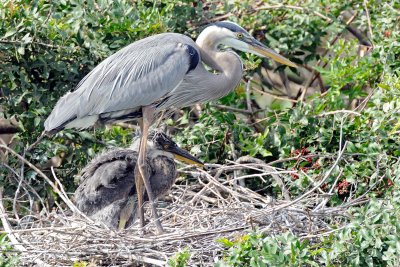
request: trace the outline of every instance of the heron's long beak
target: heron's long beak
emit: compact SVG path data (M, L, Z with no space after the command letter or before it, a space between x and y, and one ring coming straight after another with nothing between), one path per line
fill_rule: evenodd
M166 150L174 155L175 159L176 159L187 164L196 165L202 167L204 166L204 163L195 157L185 150L180 148L177 146L172 146Z
M252 39L248 44L248 51L252 53L262 57L268 57L282 64L292 67L297 67L297 65L286 58L282 56L273 50L267 47L257 40L256 39Z

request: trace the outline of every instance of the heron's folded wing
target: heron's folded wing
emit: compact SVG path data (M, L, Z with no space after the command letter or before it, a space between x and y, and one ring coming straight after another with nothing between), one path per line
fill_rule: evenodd
M58 128L72 120L123 110L130 110L156 102L173 90L182 82L186 73L193 68L193 57L197 66L199 61L198 52L195 48L195 43L189 38L183 35L168 33L170 34L162 34L143 39L120 50L103 61L88 74L77 86L76 90L62 97L45 123L45 127L47 131ZM192 56L195 51L196 57Z

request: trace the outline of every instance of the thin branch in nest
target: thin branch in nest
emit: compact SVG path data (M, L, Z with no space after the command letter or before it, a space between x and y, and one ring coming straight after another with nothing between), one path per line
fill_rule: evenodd
M314 188L292 201L288 190L289 200L277 200L270 196L264 196L250 189L227 182L223 174L237 170L247 170L256 171L263 175L276 175L282 179L282 175L291 171L274 168L268 163L257 161L255 163L231 162L227 164L209 164L207 170L188 171L182 168L182 173L189 173L197 178L196 184L186 183L175 185L168 197L159 200L161 208L159 210L166 233L155 237L148 235L144 237L138 236L139 226L135 225L128 229L118 232L103 227L99 222L95 224L81 217L71 213L72 207L68 205L60 205L58 210L50 213L22 218L26 223L15 229L10 226L6 231L17 236L14 244L21 244L26 250L20 254L21 264L34 265L36 259L53 266L70 265L77 261L86 261L98 265L128 265L144 263L151 265L165 265L167 258L175 254L179 248L188 248L191 254L188 265L192 266L201 262L203 266L213 266L215 259L223 257L224 246L214 241L220 238L234 239L239 235L244 235L253 229L268 234L278 234L289 231L300 237L308 237L316 234L321 235L332 230L327 222L338 216L342 219L346 207L333 207L314 212L313 208L330 196L316 193ZM54 178L53 186L59 190L59 194L63 195L62 202L67 196L53 169L52 171ZM345 143L331 168L335 168L343 155L347 143ZM234 179L247 179L244 171ZM155 225L149 225L149 232L155 231ZM150 210L146 204L145 210L148 214ZM7 211L0 211L7 217ZM323 179L330 175L327 171ZM52 180L44 178L47 183ZM332 154L324 156L332 158ZM311 177L317 181L319 177Z
M272 167L267 165L261 160L249 156L245 156L240 158L236 161L238 164L247 163L257 163L265 166L262 167L268 172L271 172L271 173L270 173L272 177L281 189L283 195L285 199L285 200L290 201L291 199L289 193L289 192L281 178L280 179L279 175L272 173L274 171L276 171L275 168Z
M333 165L331 167L325 174L322 180L311 189L305 193L294 200L288 203L284 204L281 205L276 208L273 208L274 211L280 210L284 208L288 207L296 203L310 195L313 192L323 184L330 176L333 171L337 166L342 158L344 152L347 146L348 142L346 141L341 151L339 151L339 154Z
M12 231L12 228L7 219L7 214L3 204L3 187L0 187L0 216L3 227L5 232L6 232L9 239L11 243L18 252L25 252L28 250L17 240L21 238L19 238L18 234ZM40 266L50 266L42 261L42 260L38 259L34 259L34 262Z
M12 149L4 145L0 144L0 148L7 150L16 157L27 165L45 179L46 182L53 188L54 192L58 194L60 197L71 210L72 211L84 217L86 217L69 199L67 195L63 194L53 182L40 170L23 157L17 153Z

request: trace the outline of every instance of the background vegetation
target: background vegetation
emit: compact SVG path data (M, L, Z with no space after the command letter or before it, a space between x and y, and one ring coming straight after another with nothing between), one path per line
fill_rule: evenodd
M334 159L338 149L346 143L345 159L327 181L328 188L337 183L328 205L339 205L347 198L365 197L365 203L349 210L347 227L338 229L330 234L311 239L299 237L289 232L279 235L252 234L236 240L220 240L226 247L226 253L219 265L246 266L322 266L398 266L400 255L400 197L397 192L399 187L400 125L400 25L400 1L289 1L281 2L243 1L203 1L194 3L183 1L108 1L42 1L2 0L0 6L0 117L13 121L20 128L11 145L14 150L43 170L52 165L57 167L56 172L66 189L71 193L77 186L74 177L93 155L107 146L128 146L132 137L132 129L118 125L102 129L91 129L84 131L66 130L49 139L44 139L32 152L25 149L41 135L44 121L60 96L70 90L94 67L102 60L124 46L146 36L168 31L179 32L195 37L208 22L227 19L237 22L262 41L304 67L302 71L288 70L244 53L246 72L245 79L234 92L215 103L202 105L200 109L189 108L178 112L166 122L176 141L206 162L221 163L248 154L267 162L281 160L277 166L295 171L285 182L293 195L300 194L311 185L310 176L322 177ZM302 92L278 94L285 99L262 108L253 90L250 99L245 87L258 88L260 81L264 91L271 94L273 86L261 78L266 69L279 74L288 82L311 87L303 100ZM18 185L15 172L20 171L20 163L15 157L1 157L0 184L6 196L13 196ZM35 203L37 210L53 208L55 195L33 169L25 168L23 172L26 180L47 203ZM271 181L249 180L245 184L260 193L282 198L280 187ZM190 252L185 251L185 256L176 256L176 261L186 261ZM13 264L14 259L3 258L0 263L4 265ZM6 250L7 240L2 237L0 245ZM19 213L24 213L24 207L17 207ZM172 259L170 265L181 266Z

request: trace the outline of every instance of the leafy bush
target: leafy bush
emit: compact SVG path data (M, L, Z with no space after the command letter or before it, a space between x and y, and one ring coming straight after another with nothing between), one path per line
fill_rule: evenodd
M184 250L177 252L173 257L169 258L168 262L168 266L173 267L182 267L187 266L189 258L190 258L190 253L188 249L184 249Z
M244 236L237 240L232 241L224 239L218 241L228 248L228 252L223 261L218 265L241 266L356 266L398 266L400 262L400 241L399 237L400 225L400 193L396 191L397 187L394 187L391 195L383 199L372 199L365 207L350 210L351 221L345 227L335 230L328 236L317 236L313 238L300 238L289 232L274 236L254 233Z
M7 235L3 234L0 237L0 248L1 252L0 257L0 266L3 267L9 267L18 266L18 262L19 262L18 258L10 245L8 241Z
M274 236L252 234L235 241L221 240L228 248L225 261L233 266L294 265L352 266L357 265L398 265L398 219L399 197L395 190L399 185L399 168L400 88L399 1L358 1L348 2L289 1L284 4L235 1L220 2L150 1L105 0L101 1L41 1L8 0L0 2L0 117L16 118L22 131L16 137L13 148L20 154L42 133L44 121L60 97L75 86L100 61L127 44L150 35L167 31L181 32L195 37L204 24L230 12L230 19L239 23L268 45L277 49L294 61L315 70L320 77L326 92L319 92L288 108L280 105L251 113L233 112L220 106L247 110L246 85L242 82L235 91L213 104L204 104L199 118L189 109L183 109L183 116L167 121L169 128L175 131L175 140L207 162L222 162L248 154L268 162L292 157L301 156L296 159L281 162L276 166L299 172L285 180L294 196L301 194L311 183L305 174L322 177L326 166L330 166L339 147L348 140L343 162L338 166L344 171L328 205L339 205L351 190L354 197L365 194L367 189L375 186L368 196L373 200L364 207L354 208L347 227L333 232L329 237L302 239L290 233ZM34 151L25 154L29 161L44 169L52 157L60 157L64 163L55 171L67 190L71 192L77 187L73 178L91 157L106 146L127 146L132 138L132 130L114 126L108 128L83 131L67 130L41 142ZM33 170L20 168L20 164L14 157L8 157L0 170L0 185L4 187L6 196L14 195L18 173L9 170L23 170L23 175L41 197L51 199L54 195ZM344 16L346 12L357 15L352 24L362 32L372 34L369 38L374 45L373 49L360 58L360 44L342 37L347 28ZM262 72L262 68L272 67L256 57L242 54L245 59L246 80ZM189 252L183 252L169 263L179 266L185 265ZM258 191L280 199L280 188L272 183L273 189ZM263 182L248 180L247 186L259 189L266 186ZM296 74L294 70L284 72L281 66L275 70L283 75ZM329 185L334 184L334 176L326 180ZM1 258L9 265L13 259ZM321 60L321 64L316 67L316 60Z
M154 3L143 1L134 3L125 0L92 2L82 1L54 1L50 4L43 1L26 2L28 1L3 1L0 5L0 55L2 62L0 69L0 117L16 118L22 131L16 138L14 148L19 154L30 144L34 142L43 130L43 123L59 98L74 87L81 79L103 59L124 46L134 41L156 33L179 30L183 32L187 29L183 19L193 10L192 5L167 1ZM51 157L60 157L64 163L62 169L58 169L57 173L68 190L72 190L76 187L72 178L87 162L88 157L91 157L106 145L126 146L132 139L132 130L115 127L108 130L82 131L64 131L52 139L46 139L32 152L25 155L38 166L45 166ZM15 191L6 170L1 168L0 183L7 185L6 192ZM28 170L30 181L38 187L43 197L47 194L43 183L36 179L36 173ZM8 164L17 170L18 163L11 159Z

